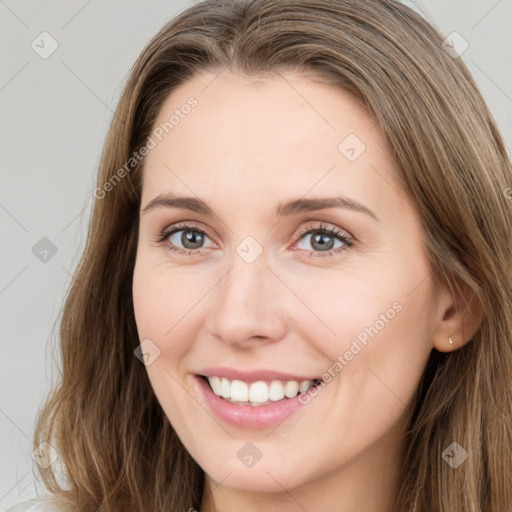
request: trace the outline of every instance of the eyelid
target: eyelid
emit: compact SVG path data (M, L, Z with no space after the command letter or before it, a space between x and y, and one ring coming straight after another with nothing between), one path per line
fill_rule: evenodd
M309 221L315 223L321 222L318 224L307 224L299 229L295 237L300 238L304 235L311 232L318 231L324 231L331 234L341 237L345 238L347 241L354 242L355 238L345 230L321 221Z
M171 224L162 231L160 241L164 241L166 239L172 234L178 231L187 230L192 230L191 228L200 232L204 232L211 240L213 238L210 229L202 224L195 221L182 221Z

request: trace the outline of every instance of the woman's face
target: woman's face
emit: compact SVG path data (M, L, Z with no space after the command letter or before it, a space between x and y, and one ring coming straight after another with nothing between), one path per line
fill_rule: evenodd
M257 81L226 72L217 77L206 72L184 83L169 96L159 114L145 161L139 237L133 287L135 315L148 375L159 402L187 450L213 481L237 490L280 492L335 475L388 468L396 455L418 384L432 347L434 324L439 315L419 217L397 180L397 167L376 120L348 93L297 74L276 75ZM317 378L324 381L305 394L295 395ZM215 393L202 375L210 377Z

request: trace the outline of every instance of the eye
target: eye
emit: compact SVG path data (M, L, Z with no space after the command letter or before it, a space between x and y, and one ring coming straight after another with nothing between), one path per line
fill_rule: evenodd
M310 251L312 257L321 256L321 257L328 256L342 252L353 245L353 241L348 234L342 231L337 228L328 226L322 224L312 228L308 226L299 233L300 238L297 244L304 242L312 248L312 250L307 247L298 247L302 250Z
M322 256L320 257L331 256L344 251L354 244L350 236L337 228L321 224L314 227L310 225L300 231L298 235L299 239L296 245L300 245L304 243L311 246L312 250L306 247L299 247L299 250L309 252L310 257ZM166 243L166 249L179 254L188 255L192 255L200 253L202 249L215 246L212 242L209 246L205 246L205 240L211 240L204 230L192 224L180 223L168 227L160 236L158 241L162 243Z
M206 233L202 230L191 224L175 224L164 231L159 239L160 242L168 242L167 249L176 253L189 255L194 253L198 253L200 249L205 248L204 244L206 239L210 240Z

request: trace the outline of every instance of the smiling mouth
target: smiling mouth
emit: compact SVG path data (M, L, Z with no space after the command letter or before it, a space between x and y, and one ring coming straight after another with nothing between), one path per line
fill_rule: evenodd
M311 389L320 385L323 381L319 379L301 381L287 380L258 381L249 383L237 379L231 380L225 377L215 376L207 376L199 375L203 380L207 382L213 393L219 397L231 403L250 406L262 406L288 400L297 396L298 394L305 393Z

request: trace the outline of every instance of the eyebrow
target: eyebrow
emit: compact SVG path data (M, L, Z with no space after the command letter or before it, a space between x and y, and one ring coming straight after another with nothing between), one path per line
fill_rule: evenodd
M276 214L279 218L303 212L307 212L336 207L344 208L367 214L378 221L377 216L367 207L351 199L340 196L332 197L306 198L295 199L279 205L276 209ZM176 208L185 209L209 216L214 216L214 212L205 202L198 198L177 196L171 193L163 193L151 200L140 213L144 214L151 210L162 207L169 208Z

